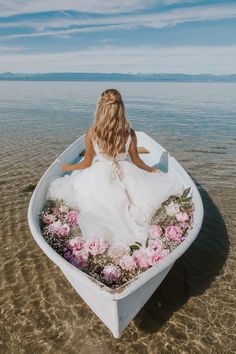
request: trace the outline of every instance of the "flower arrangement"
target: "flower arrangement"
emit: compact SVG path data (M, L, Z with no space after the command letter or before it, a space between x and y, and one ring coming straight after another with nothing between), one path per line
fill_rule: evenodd
M193 221L194 206L192 200L192 196L189 196L190 188L186 188L181 196L170 196L151 217L149 223L149 230L147 238L144 244L137 242L129 246L118 242L111 243L101 238L96 238L89 240L84 240L79 224L79 211L73 210L61 200L47 200L44 210L39 215L41 223L42 235L51 247L65 259L73 265L107 286L111 288L118 288L144 271L158 263L183 242L187 236L189 231L192 227Z

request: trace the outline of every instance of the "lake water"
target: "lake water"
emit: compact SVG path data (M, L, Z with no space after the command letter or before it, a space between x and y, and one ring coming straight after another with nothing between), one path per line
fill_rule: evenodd
M235 213L236 209L235 189L236 175L236 83L147 83L115 82L40 82L0 81L0 126L1 130L0 151L1 228L0 233L1 284L0 353L94 353L98 354L115 353L130 354L145 353L232 353L236 351L235 305L236 231ZM46 169L65 148L81 135L91 124L99 95L105 89L114 87L121 91L125 105L127 118L134 129L144 131L155 139L179 161L196 183L203 199L205 215L202 230L190 248L176 263L164 281L125 331L120 339L115 339L103 324L76 293L59 270L44 254L32 238L27 224L27 209L33 188Z

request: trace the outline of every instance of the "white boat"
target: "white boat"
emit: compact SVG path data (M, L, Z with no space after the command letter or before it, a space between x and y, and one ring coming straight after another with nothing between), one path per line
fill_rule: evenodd
M42 235L40 227L39 214L45 206L45 200L46 192L51 181L61 175L62 177L61 164L76 163L83 158L83 153L85 146L85 134L78 139L67 148L49 167L40 179L31 197L28 210L28 221L31 232L36 242L46 255L57 265L74 288L81 297L108 328L112 333L115 338L119 338L126 327L141 309L161 283L176 261L190 246L199 233L203 219L203 204L198 189L189 175L173 156L154 140L142 131L136 131L138 146L147 149L148 153L141 155L142 159L149 165L156 165L165 173L175 174L176 178L180 178L185 187L191 187L192 195L192 199L195 206L193 227L190 231L187 237L176 249L163 259L160 263L153 266L122 286L116 289L112 289L96 280L82 271L72 265L51 248Z

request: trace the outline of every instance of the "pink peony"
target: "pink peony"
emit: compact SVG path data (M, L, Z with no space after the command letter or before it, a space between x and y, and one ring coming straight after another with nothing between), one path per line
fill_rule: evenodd
M179 205L176 203L175 203L172 201L169 205L165 206L165 210L167 215L172 216L174 216L180 212Z
M128 245L118 242L116 242L111 245L110 246L108 250L107 254L114 262L118 263L120 259L124 256L129 256L130 254L130 249Z
M172 226L174 225L167 227L167 229L165 231L165 236L166 236L171 240L180 241L182 236L182 231L180 227L176 226Z
M157 239L151 240L153 239L149 240L149 248L152 249L156 249L160 250L163 249L163 245L161 240Z
M66 224L64 224L59 228L57 232L59 236L62 236L63 237L68 235L70 231L70 227L69 225L65 223Z
M136 268L136 264L133 257L129 255L124 255L119 261L119 265L122 269L127 271L131 271Z
M73 210L72 210L68 213L67 217L67 221L72 225L78 225L78 219L79 213L77 211Z
M54 221L55 223L56 216L52 214L48 214L46 212L43 216L42 220L44 224L48 225L53 223Z
M88 241L86 245L86 249L88 250L91 255L95 256L99 254L103 254L109 246L109 242L107 240L101 239L96 239Z
M49 225L48 228L53 234L58 233L59 230L62 226L62 224L60 220L56 221Z
M149 232L152 238L159 238L163 233L162 228L160 226L152 224L151 226L150 224L149 231Z
M133 258L137 267L144 268L148 268L149 264L148 259L147 249L143 247L140 248L140 249L133 252Z
M72 258L71 263L76 266L80 269L84 268L86 267L88 263L88 260L89 256L87 251L86 253L86 250L82 249L84 250L74 250L72 253Z
M69 261L72 259L72 255L71 251L69 251L67 250L64 254L64 258Z
M83 240L78 236L75 237L68 242L67 245L68 249L74 250L73 249L77 250L81 250L85 248L85 241Z
M189 217L187 213L185 212L182 213L181 211L180 213L176 214L176 217L177 221L181 222L185 222L185 221L189 220Z
M149 250L148 251L148 261L149 265L153 266L153 265L157 263L161 260L170 253L169 252L167 249L155 250L151 249Z
M118 281L121 275L121 271L120 270L117 266L113 265L107 265L109 266L105 266L102 272L102 274L106 283L109 284Z

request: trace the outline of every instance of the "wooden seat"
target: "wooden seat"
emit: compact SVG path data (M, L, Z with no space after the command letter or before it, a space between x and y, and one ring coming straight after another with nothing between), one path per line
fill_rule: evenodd
M138 151L141 155L142 154L150 153L145 147L141 146L138 147Z

